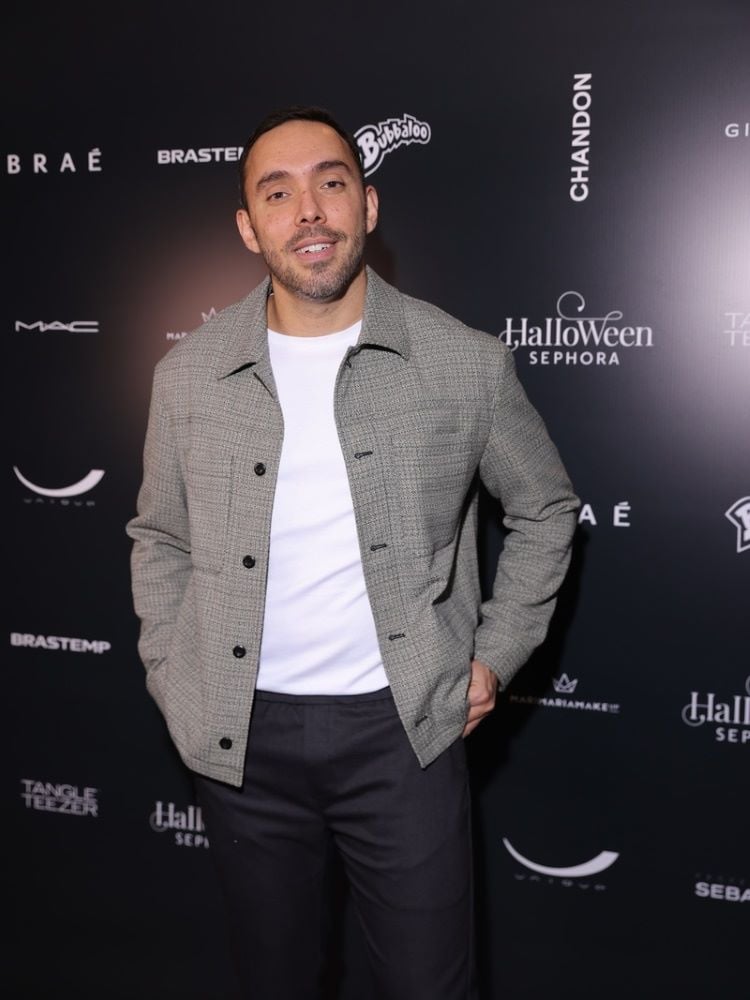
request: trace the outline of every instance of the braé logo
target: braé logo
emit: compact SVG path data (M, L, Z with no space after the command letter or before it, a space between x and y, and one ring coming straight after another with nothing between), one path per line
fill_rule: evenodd
M373 125L369 124L362 126L353 134L361 153L365 177L369 176L379 168L385 156L401 146L414 143L427 144L431 137L431 128L426 122L422 122L410 115L405 114L400 118L391 118Z
M735 527L737 531L737 553L741 553L750 549L750 496L745 496L738 500L725 512L725 516Z

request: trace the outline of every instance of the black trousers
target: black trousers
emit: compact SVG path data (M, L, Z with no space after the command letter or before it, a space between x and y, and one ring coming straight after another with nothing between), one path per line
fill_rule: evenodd
M359 696L299 696L257 692L251 724L244 782L242 789L196 775L196 787L210 842L210 848L229 911L233 950L246 1000L319 1000L324 967L331 847L339 852L370 960L375 997L379 1000L467 1000L474 995L471 833L469 792L464 742L460 738L423 771L408 741L388 688Z

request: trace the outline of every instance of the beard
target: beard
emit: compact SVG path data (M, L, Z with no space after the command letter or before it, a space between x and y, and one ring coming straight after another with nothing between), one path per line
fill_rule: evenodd
M265 245L258 239L261 254L273 279L286 290L297 297L315 301L333 301L343 296L354 278L361 271L366 234L364 225L351 236L322 226L314 226L306 229L300 229L280 252ZM295 267L293 260L294 248L300 241L314 238L336 243L338 252L334 260L316 262L311 265Z

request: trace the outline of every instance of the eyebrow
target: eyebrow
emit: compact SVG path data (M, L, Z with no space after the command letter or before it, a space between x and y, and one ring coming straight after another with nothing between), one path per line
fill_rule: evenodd
M350 166L344 161L335 159L322 161L313 166L308 172L317 174L336 169L343 169L350 174L352 173ZM259 179L256 185L256 191L268 185L287 178L291 175L287 170L275 170L266 173Z

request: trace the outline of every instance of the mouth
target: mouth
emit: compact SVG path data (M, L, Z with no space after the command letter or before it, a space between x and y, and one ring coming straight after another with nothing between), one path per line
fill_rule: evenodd
M336 242L319 240L315 242L308 242L296 247L294 251L295 255L303 259L310 260L318 260L325 259L332 255Z

